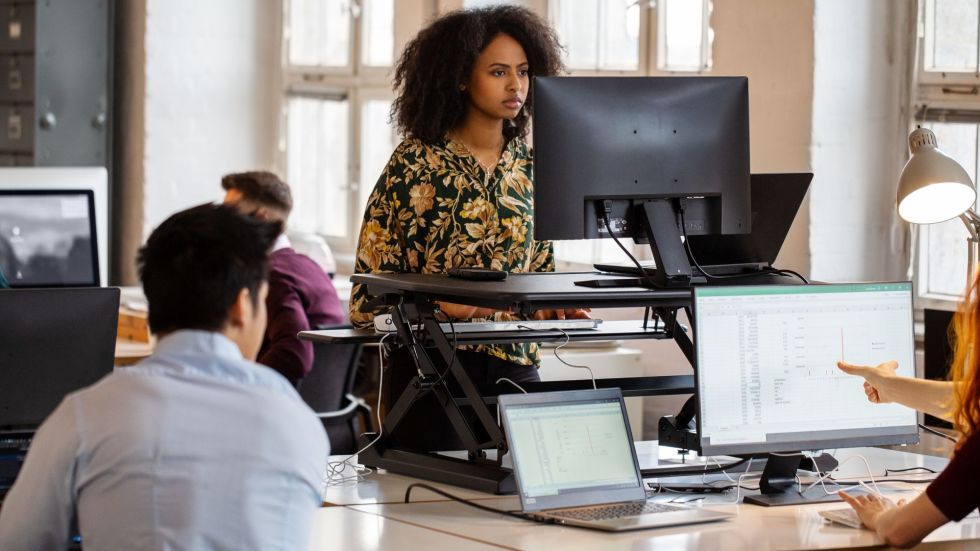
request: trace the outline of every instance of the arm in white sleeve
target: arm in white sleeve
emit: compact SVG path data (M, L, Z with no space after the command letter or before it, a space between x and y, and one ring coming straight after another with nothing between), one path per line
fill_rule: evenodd
M17 479L3 503L0 513L0 549L7 551L47 549L63 549L67 547L71 522L75 508L75 495L74 484L76 455L80 442L75 422L74 404L72 398L68 396L38 429Z

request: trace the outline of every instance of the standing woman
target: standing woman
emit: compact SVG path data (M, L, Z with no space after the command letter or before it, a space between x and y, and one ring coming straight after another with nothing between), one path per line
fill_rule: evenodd
M530 126L530 76L552 76L563 70L558 39L546 22L527 9L509 5L452 12L430 23L406 47L395 69L394 84L398 94L391 112L400 132L407 137L395 150L369 198L359 236L355 273L444 273L452 267L484 267L516 273L554 271L552 243L533 240L532 155L525 138ZM460 347L457 356L478 385L506 377L516 382L537 381L538 350L535 343L507 345ZM511 314L466 305L439 303L441 314L454 320L507 320ZM359 309L369 298L363 285L353 286L349 317L356 326L369 327L376 312L366 314ZM403 351L394 353L390 364L397 372L397 365L411 360ZM586 317L585 312L569 310L568 317ZM539 316L564 317L565 312L546 312Z

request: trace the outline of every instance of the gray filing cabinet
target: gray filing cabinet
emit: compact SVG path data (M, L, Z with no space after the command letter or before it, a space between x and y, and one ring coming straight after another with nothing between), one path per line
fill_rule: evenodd
M0 0L0 166L110 166L111 138L111 46L111 0Z

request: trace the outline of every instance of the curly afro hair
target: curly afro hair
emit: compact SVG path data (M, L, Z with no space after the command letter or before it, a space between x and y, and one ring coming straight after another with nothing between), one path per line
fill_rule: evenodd
M459 84L468 81L477 57L498 34L505 34L516 40L527 54L530 76L554 76L564 71L561 55L562 48L554 31L543 19L526 8L503 5L491 7L452 12L430 23L406 46L395 69L394 87L399 93L392 107L392 117L401 133L428 143L436 143L464 120L469 103L466 91L459 90ZM527 133L533 99L529 89L524 107L511 124L504 124L504 136L507 141Z

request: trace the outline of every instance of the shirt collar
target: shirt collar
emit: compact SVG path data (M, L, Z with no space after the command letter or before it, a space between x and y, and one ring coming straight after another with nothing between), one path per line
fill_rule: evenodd
M298 397L294 388L284 377L270 368L244 358L236 344L221 333L197 330L179 330L167 335L158 341L153 355L143 361L140 365L155 366L163 366L168 372L204 375L237 382L273 388Z
M240 350L236 344L224 335L216 332L197 330L178 330L160 339L157 343L154 350L155 355L205 355L236 360L244 360Z

